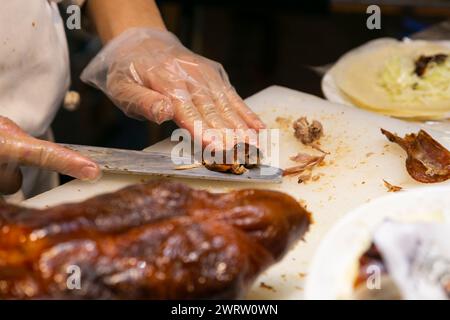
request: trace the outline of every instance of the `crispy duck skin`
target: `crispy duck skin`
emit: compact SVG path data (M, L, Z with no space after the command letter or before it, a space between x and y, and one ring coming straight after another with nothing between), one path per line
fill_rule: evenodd
M242 297L254 279L270 265L280 259L292 243L303 236L310 224L310 215L291 197L279 192L260 190L243 190L222 194L213 194L206 191L192 189L182 184L160 181L132 186L114 193L99 196L78 204L69 204L41 210L23 208L0 202L0 299L190 299L237 298ZM77 266L81 272L81 289L70 289L67 284L70 266Z
M231 173L236 175L240 175L245 173L247 169L251 169L259 166L261 162L263 156L260 150L256 146L246 143L237 143L232 149L220 152L222 153L219 163L209 160L203 158L203 164L205 168L211 171L226 173ZM230 161L228 160L233 159Z
M403 138L400 137L386 130L381 129L382 134L386 136L388 140L397 144L407 152L406 168L411 177L420 182L425 183L433 183L442 182L450 179L450 152L443 146L435 140L424 130L420 130L418 134L408 134Z

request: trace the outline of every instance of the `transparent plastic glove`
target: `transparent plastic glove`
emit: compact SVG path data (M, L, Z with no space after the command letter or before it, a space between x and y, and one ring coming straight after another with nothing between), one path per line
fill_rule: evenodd
M184 47L174 35L169 32L145 28L129 29L109 43L89 65L81 76L82 80L103 90L127 115L138 118L144 118L159 123L172 119L181 127L185 128L194 135L194 121L202 121L202 129L246 129L250 128L258 130L266 127L264 123L249 109L230 84L227 75L220 64L195 54Z
M19 128L14 122L7 118L0 116L0 193L5 194L10 194L15 192L20 188L21 182L21 175L18 166L22 165L33 166L55 171L77 178L84 180L94 180L100 177L101 171L97 164L73 151L62 147L56 144L31 137Z

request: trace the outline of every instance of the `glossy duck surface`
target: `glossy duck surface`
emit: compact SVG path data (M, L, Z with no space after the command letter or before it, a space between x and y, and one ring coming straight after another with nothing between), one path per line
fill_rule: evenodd
M292 243L303 237L310 224L310 215L291 197L280 192L250 189L218 194L192 189L182 184L163 181L132 186L113 193L98 196L80 203L62 205L42 210L31 209L0 203L0 299L190 299L241 298L257 276L269 266L280 259Z

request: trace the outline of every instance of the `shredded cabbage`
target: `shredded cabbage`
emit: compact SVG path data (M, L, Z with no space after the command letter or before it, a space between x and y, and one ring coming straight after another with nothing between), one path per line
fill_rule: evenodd
M421 102L426 105L428 103L433 101L450 100L450 56L446 59L444 63L438 64L434 62L429 64L424 75L420 77L414 72L415 68L415 59L403 56L394 56L386 62L384 68L379 75L378 83L382 88L386 90L393 101L406 102Z

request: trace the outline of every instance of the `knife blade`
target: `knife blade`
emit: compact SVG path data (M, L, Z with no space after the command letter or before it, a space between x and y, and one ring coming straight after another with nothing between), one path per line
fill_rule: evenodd
M98 147L67 144L61 144L62 146L78 152L83 155L88 157L97 163L103 171L107 172L125 174L146 175L211 180L242 182L267 183L281 183L282 177L282 170L278 168L265 165L250 169L241 175L237 175L212 171L207 169L202 165L188 169L180 170L183 165L178 165L175 163L192 163L191 159L187 157L174 157L166 153L139 151Z

